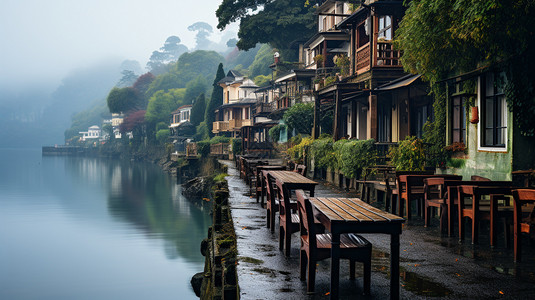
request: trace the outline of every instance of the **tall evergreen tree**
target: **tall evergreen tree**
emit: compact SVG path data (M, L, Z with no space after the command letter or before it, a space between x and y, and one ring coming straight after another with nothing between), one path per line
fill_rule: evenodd
M205 97L204 92L197 97L197 98L193 104L192 111L191 109L190 121L195 127L199 125L202 122L204 118L204 114L206 107Z
M224 64L220 63L213 83L213 89L212 93L211 98L207 104L205 113L204 118L206 122L210 136L213 136L212 130L213 128L213 122L215 122L215 110L222 104L223 94L223 87L219 86L218 82L225 77L225 73L223 69L223 65Z

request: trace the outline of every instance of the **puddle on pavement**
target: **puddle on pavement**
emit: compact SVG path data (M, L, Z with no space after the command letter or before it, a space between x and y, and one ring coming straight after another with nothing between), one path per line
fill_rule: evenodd
M402 281L402 287L406 290L411 292L417 295L429 297L444 297L453 293L452 291L441 284L433 281L423 276L405 270L401 266L400 271L400 277ZM389 260L390 256L388 253L376 250L372 250L372 259L383 263L372 263L373 272L380 272L389 276L390 276Z
M432 281L415 273L401 270L400 273L400 277L402 281L402 286L405 290L415 293L413 294L429 297L444 297L453 294L451 290L438 283Z

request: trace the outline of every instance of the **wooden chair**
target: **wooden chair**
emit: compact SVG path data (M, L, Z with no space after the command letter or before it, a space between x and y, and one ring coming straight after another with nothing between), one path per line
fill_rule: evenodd
M440 227L441 233L445 227L446 228L445 224L447 219L447 206L446 191L444 185L444 178L424 178L424 200L425 206L424 211L425 227L428 227L430 225L431 217L431 207L440 208Z
M294 170L294 172L296 172L300 174L301 175L306 176L306 173L307 169L306 165L296 164Z
M266 206L267 228L270 228L272 233L275 231L275 213L279 211L279 202L277 199L277 189L273 181L273 179L268 173L267 176L264 176L266 191Z
M330 233L325 233L321 234L316 231L316 228L312 206L307 197L301 189L296 191L297 196L300 220L300 233L301 237L300 258L300 276L302 281L308 279L307 284L307 292L314 293L315 284L316 262L331 257L331 243L332 237ZM349 259L350 265L350 279L355 279L355 262L362 262L364 265L364 293L369 295L371 282L371 257L372 247L371 243L361 236L349 233L350 234L342 234L340 238L340 258Z
M498 185L492 186L461 185L457 187L458 193L457 197L458 201L459 227L459 239L461 242L464 238L464 225L463 218L470 218L472 222L472 244L477 244L479 235L479 222L483 220L488 220L492 223L490 224L491 232L491 237L494 235L495 221L498 217L512 217L513 209L505 205L497 208L497 203L490 204L493 202L497 202L498 198L502 198L506 195L511 195L512 186L507 187ZM488 204L480 202L483 195L499 195L498 197L494 196ZM470 201L466 201L466 198L471 198ZM491 244L493 244L494 240L491 240Z
M394 180L394 187L390 186L386 192L386 199L391 203L385 204L385 209L387 205L391 208L391 212L399 215L401 212L400 206L398 204L400 191L405 191L406 189L405 185L401 186L400 177L404 175L433 175L434 171L425 170L427 171L396 171L392 174L389 174L389 180Z
M528 233L532 239L535 234L535 213L533 204L535 204L535 189L517 189L512 191L514 202L514 217L513 221L514 233L514 261L517 262L521 261L521 243L522 233ZM522 208L528 208L524 210L524 212Z
M297 203L290 203L290 191L284 190L279 185L277 188L277 193L279 201L279 247L280 251L285 250L285 255L290 257L291 247L291 235L294 233L299 231L299 223L300 225L299 215L297 212Z
M476 176L472 176L470 181L465 181L444 179L443 184L441 188L443 193L444 198L446 202L447 216L448 236L453 236L454 230L455 211L457 211L458 203L458 186L463 185L488 186L506 186L504 187L512 186L512 181L497 181L483 180L484 177Z
M462 180L462 176L457 175L441 174L434 175L401 175L397 178L398 184L399 214L397 215L403 216L403 212L405 207L407 219L411 219L411 204L413 200L417 200L418 215L422 215L421 211L424 206L424 179L433 177L438 178L445 178L455 180Z

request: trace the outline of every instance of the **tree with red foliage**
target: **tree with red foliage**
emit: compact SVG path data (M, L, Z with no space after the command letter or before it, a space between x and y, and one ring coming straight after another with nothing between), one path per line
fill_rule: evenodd
M151 72L148 72L138 77L138 78L132 87L138 91L142 96L145 96L146 92L148 89L150 84L154 81L155 77Z
M125 117L123 121L120 125L120 129L121 133L123 133L132 131L143 124L145 120L145 115L146 111L144 110L139 110L132 113Z

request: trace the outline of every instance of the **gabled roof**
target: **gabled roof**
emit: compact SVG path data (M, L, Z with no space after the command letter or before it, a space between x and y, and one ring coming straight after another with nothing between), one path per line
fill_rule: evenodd
M235 78L238 77L243 77L243 75L239 72L235 70L229 70L229 73L228 71L227 76L231 76Z
M245 79L243 82L243 84L239 87L242 88L258 88L258 86L254 83L255 82L249 79Z
M230 70L224 78L217 82L217 84L224 84L228 85L233 83L236 82L243 80L244 76L239 72L235 70Z
M175 114L180 112L182 110L188 108L192 108L192 105L185 105L181 106L174 111L170 113L172 114Z

